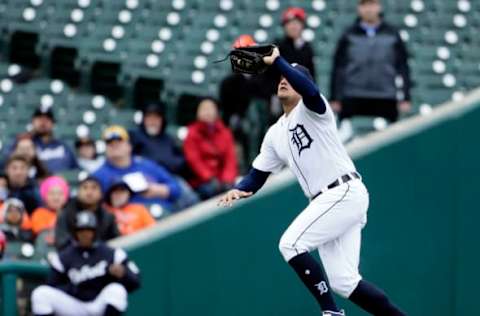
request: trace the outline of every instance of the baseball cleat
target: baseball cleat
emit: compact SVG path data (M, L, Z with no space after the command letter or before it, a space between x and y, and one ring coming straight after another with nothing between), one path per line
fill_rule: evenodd
M341 312L325 311L321 314L323 315L321 316L345 316L345 314L344 310L339 311Z

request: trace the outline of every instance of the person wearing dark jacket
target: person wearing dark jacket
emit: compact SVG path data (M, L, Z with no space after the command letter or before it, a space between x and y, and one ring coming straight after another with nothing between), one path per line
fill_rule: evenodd
M183 175L187 166L183 153L175 141L166 131L167 122L165 116L164 104L149 104L143 111L143 116L142 123L137 129L129 131L130 139L132 146L132 151L134 155L138 155L149 159L164 167L173 174Z
M299 7L288 7L282 14L281 21L284 33L284 37L275 39L274 43L279 49L281 54L290 64L294 63L302 65L308 69L314 80L316 80L316 72L314 62L314 51L310 43L303 39L302 34L305 27L306 18L306 14L305 10ZM282 111L280 103L276 95L278 83L280 82L280 72L273 67L269 67L265 73L258 76L262 82L262 89L267 96L270 103L270 110L271 114L270 121L274 122L280 116Z
M32 310L35 315L67 315L90 316L103 315L107 316L120 315L126 311L128 293L138 289L140 285L139 270L135 264L129 260L124 250L111 248L101 241L95 241L97 218L89 211L83 211L76 214L74 225L74 242L58 253L53 253L48 256L50 267L47 283L36 288L31 294Z
M28 214L31 215L34 210L41 204L38 188L34 180L29 178L28 174L30 167L30 163L26 157L18 155L11 155L5 164L5 173L7 178L8 188L8 197L16 198L22 201Z
M61 213L57 220L55 228L55 245L57 249L62 249L70 244L74 235L76 213L87 210L95 214L96 220L98 224L96 228L96 233L95 235L98 240L105 241L120 236L120 234L113 215L108 212L101 206L102 200L102 193L100 184L96 178L90 176L80 182L76 199L70 200Z
M406 113L411 110L410 95L410 74L407 60L408 56L407 50L399 34L398 30L384 20L381 13L382 8L379 0L360 0L358 7L359 17L354 24L347 29L341 37L337 45L331 77L331 92L330 96L332 108L339 113L339 120L357 115L372 116L381 116L392 122L398 119L399 112ZM395 81L398 76L402 78L403 86L400 93Z

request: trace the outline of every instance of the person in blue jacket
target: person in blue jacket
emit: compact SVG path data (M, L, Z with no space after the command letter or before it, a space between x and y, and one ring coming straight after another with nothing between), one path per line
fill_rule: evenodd
M92 174L100 182L103 192L106 192L110 184L121 178L127 183L133 192L132 198L132 202L148 205L156 204L168 211L174 211L173 206L181 193L181 189L174 177L163 167L156 164L152 161L139 156L133 156L128 132L122 126L114 125L106 128L103 134L103 139L106 143L106 161L99 169Z
M32 126L33 140L37 150L37 154L40 160L46 167L49 172L54 173L78 168L78 165L76 157L70 146L63 141L55 138L53 132L55 120L54 115L51 108L44 108L40 107L34 111L32 119Z

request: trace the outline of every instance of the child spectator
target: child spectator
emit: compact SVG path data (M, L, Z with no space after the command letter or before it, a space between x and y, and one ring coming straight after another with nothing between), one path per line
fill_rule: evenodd
M31 219L32 223L32 231L37 236L46 231L45 239L48 244L53 244L54 240L54 230L57 219L58 216L68 200L69 194L69 187L67 182L62 177L56 176L51 176L43 181L40 186L40 194L44 206L38 208L34 211Z
M6 236L8 241L29 241L33 238L31 231L31 223L29 218L25 211L25 207L22 201L18 199L14 198L10 198L5 201L3 206L0 212L0 229Z
M120 232L123 235L127 235L148 227L154 225L155 221L144 205L136 203L130 203L130 199L132 192L128 186L124 181L120 180L113 183L106 192L105 201L105 208L115 216L116 222Z
M231 132L224 124L219 117L216 103L211 99L208 98L201 101L198 107L197 114L197 120L188 127L188 134L184 143L184 148L185 156L194 174L190 181L193 188L197 190L202 199L206 199L222 192L226 190L232 186L238 173L237 166L237 161L233 136Z
M99 156L96 149L95 142L91 138L87 137L78 138L75 142L75 147L77 155L78 165L79 163L80 168L90 173L94 172L103 164L105 160L104 156Z

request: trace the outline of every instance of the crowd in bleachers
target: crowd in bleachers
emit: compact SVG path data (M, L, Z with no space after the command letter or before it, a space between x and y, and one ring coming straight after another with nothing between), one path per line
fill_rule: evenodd
M134 125L131 109L127 120L122 119L122 111L117 109L103 96L68 95L58 81L50 85L55 101L42 97L41 102L28 99L29 94L21 92L9 110L5 111L3 95L0 104L0 113L6 117L16 112L29 110L30 122L19 121L15 129L4 131L3 135L12 135L8 141L0 144L0 227L9 241L34 243L37 249L52 247L63 248L69 241L75 214L86 209L95 213L99 224L97 234L103 240L132 233L152 225L158 220L232 188L235 182L259 148L261 138L266 129L282 112L275 94L279 74L270 70L257 77L232 72L218 82L218 99L202 96L195 99L195 110L191 113L179 113L194 118L183 125L188 125L187 129L178 128L179 120L175 119L175 134L169 130L172 116L167 107L160 99L142 104ZM382 117L391 122L396 121L400 115L412 111L412 97L408 53L403 34L388 22L388 14L383 15L380 0L358 0L359 17L350 21L351 25L338 35L336 48L328 62L331 67L330 90L326 91L326 82L320 82L321 91L329 98L342 123L357 115ZM284 33L274 41L288 62L304 64L316 80L325 78L324 61L318 62L319 56L318 46L306 40L307 28L315 24L301 7L290 7L277 16ZM247 124L249 112L259 102L267 113L261 124ZM240 35L228 48L254 45L261 36L257 33ZM15 74L17 83L22 84L33 74L28 71ZM77 113L84 113L80 119L91 129L86 133L78 123ZM1 81L0 92L13 90ZM27 90L45 88L40 84L28 86ZM313 1L312 6L319 10L321 1ZM70 143L65 135L74 135L75 141ZM25 103L36 103L34 107L21 107ZM276 1L266 1L267 9ZM412 8L417 12L417 5L412 2ZM209 89L202 94L212 95ZM73 178L67 175L74 170ZM96 126L95 120L104 124Z
M99 224L97 236L104 240L132 233L152 225L158 219L186 208L226 190L232 186L238 175L234 140L231 132L221 121L215 100L208 98L200 102L197 113L197 118L191 125L182 147L173 137L166 133L167 122L162 104L151 104L144 108L141 124L129 130L119 125L111 125L102 132L102 140L106 146L104 155L97 155L95 141L87 136L79 137L75 142L75 151L65 142L56 138L54 133L55 117L51 109L40 106L32 114L30 131L21 133L4 149L0 187L0 217L1 227L9 241L43 243L49 246L63 247L69 242L72 222L78 212L88 210L95 212ZM61 175L67 170L83 170L72 191L69 184Z

